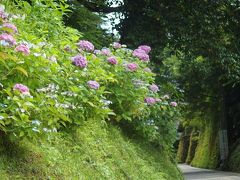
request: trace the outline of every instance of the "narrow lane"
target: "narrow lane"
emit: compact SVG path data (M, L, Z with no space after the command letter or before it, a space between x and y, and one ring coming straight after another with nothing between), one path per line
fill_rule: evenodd
M236 173L220 171L211 170L198 168L192 167L188 165L184 164L179 164L178 166L182 171L186 180L240 180L240 174Z

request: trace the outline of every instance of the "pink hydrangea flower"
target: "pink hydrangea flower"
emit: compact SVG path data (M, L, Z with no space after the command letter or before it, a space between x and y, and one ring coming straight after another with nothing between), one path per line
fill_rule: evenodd
M24 44L22 44L18 45L15 49L15 51L20 52L21 52L26 55L29 55L30 54L30 50L28 46Z
M120 43L116 42L113 43L113 48L118 49L120 49L122 46Z
M146 52L144 50L140 49L135 49L132 54L134 55L132 56L139 58L141 60L146 62L150 60L149 57L148 53L147 55Z
M14 33L17 33L18 32L17 27L13 24L9 23L5 23L4 22L3 27L6 28L13 30Z
M138 67L138 65L134 63L131 63L127 64L127 67L129 71L136 71Z
M118 64L118 62L115 57L111 56L113 57L109 57L107 60L110 64L114 65Z
M92 89L99 89L100 85L99 84L97 81L93 81L91 80L87 82L88 86Z
M136 56L136 54L146 54L146 52L144 50L140 49L135 49L133 52L133 56Z
M176 107L177 106L177 102L171 102L170 105L174 107Z
M144 51L145 51L146 55L147 54L151 51L151 47L146 45L142 45L137 48L140 49Z
M146 62L150 60L149 55L145 54L140 54L142 53L136 55L136 57L137 57L141 60Z
M156 102L155 98L151 97L146 97L144 100L144 102L148 104L148 105L152 105L156 103Z
M149 86L149 88L152 92L156 92L155 93L159 91L159 89L157 85L155 84L153 84Z
M78 45L80 48L80 49L90 52L94 51L94 45L90 42L85 40L81 40L78 44Z
M15 84L13 88L13 90L17 90L21 93L24 94L28 95L26 94L31 94L29 92L29 88L26 86L22 84Z
M104 55L108 56L112 54L111 53L110 49L106 48L104 48L101 50L101 54Z
M86 58L80 55L79 55L72 57L72 61L74 65L79 67L84 68L87 66L87 62Z
M4 41L11 45L15 45L16 43L16 41L13 36L6 33L4 33L0 35L0 40L3 41Z

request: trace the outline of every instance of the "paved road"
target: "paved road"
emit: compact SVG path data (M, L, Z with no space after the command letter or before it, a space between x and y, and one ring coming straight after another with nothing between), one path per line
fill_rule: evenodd
M183 172L184 176L186 180L240 180L240 174L228 172L220 171L211 170L205 169L195 168L188 165L182 164L180 164L179 167Z

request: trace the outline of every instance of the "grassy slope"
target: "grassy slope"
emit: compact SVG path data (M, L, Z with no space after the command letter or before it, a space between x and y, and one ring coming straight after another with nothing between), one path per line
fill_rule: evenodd
M45 179L48 177L51 179L161 179L170 179L177 180L182 178L175 164L170 161L166 154L147 144L143 144L137 140L128 139L119 129L110 125L107 128L106 125L101 125L99 122L89 121L82 126L74 136L64 135L54 135L51 141L35 145L28 142L24 141L17 145L15 144L10 144L8 140L3 141L3 136L1 137L0 154L0 169L1 179L14 179L21 178Z

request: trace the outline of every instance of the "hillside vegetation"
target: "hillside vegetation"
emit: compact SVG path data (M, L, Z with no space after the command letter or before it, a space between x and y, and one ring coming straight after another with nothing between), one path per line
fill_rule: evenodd
M2 179L11 179L24 178L29 179L33 178L38 179L44 179L48 178L53 179L134 179L168 179L172 180L181 179L181 174L175 165L168 157L167 153L137 139L130 139L123 134L120 129L111 125L107 126L98 122L88 121L83 124L73 136L70 136L66 134L54 134L50 141L41 142L40 144L35 144L24 141L19 144L4 144L8 142L1 140L0 159L0 171Z
M30 4L26 1L14 1L4 0L0 8L0 107L0 171L2 179L139 179L182 179L172 155L171 149L176 136L176 121L179 115L177 104L170 95L160 91L159 86L155 84L155 75L149 67L151 46L143 45L134 50L129 49L117 42L111 44L109 48L104 48L97 51L92 43L84 39L84 35L72 28L63 25L63 16L70 10L64 0L56 2L45 0L32 0Z

